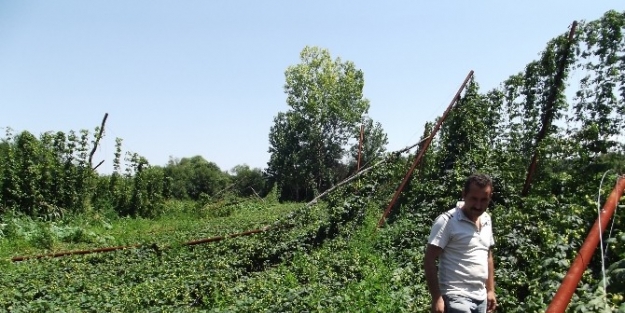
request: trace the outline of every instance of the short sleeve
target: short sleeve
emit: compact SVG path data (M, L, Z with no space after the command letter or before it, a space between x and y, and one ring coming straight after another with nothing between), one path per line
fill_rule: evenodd
M489 220L490 235L489 244L489 248L493 248L495 244L494 235L494 233L492 223L492 219L489 214L488 216Z
M428 240L428 244L431 244L443 248L448 244L450 236L449 233L450 233L448 225L449 216L448 218L445 214L443 214L437 217L432 226Z

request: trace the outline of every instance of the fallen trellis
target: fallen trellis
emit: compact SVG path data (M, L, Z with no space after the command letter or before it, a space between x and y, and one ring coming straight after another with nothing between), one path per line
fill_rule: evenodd
M38 259L46 257L58 257L70 255L78 255L95 253L102 252L109 252L127 249L132 248L138 248L142 246L141 244L133 244L135 245L121 246L101 248L86 250L81 250L67 251L40 255L30 256L21 256L14 257L10 260L14 262L29 260L30 259Z
M16 262L34 259L39 259L49 257L51 258L74 255L82 255L95 253L110 252L128 249L132 249L144 247L152 247L161 250L168 248L168 246L158 246L154 243L150 244L135 244L131 245L110 247L82 250L76 250L45 254L30 256L18 256L11 258L11 261ZM394 159L399 155L412 149L429 138L429 136L412 145L390 153L387 157L380 161L355 173L341 182L322 193L309 202L301 209L305 209L316 203L322 198L338 188L348 183L370 171L380 165L388 162ZM251 235L265 232L271 230L278 229L277 225L268 225L261 228L252 230L220 236L206 238L185 242L179 245L184 246L188 246L221 241L225 239Z
M120 246L85 250L77 250L54 253L32 256L26 256L14 257L10 260L14 261L12 262L23 261L30 259L38 259L48 257L58 257L72 255L80 255L103 252L108 252L145 247L151 247L160 249L160 250L168 248L170 246L159 247L154 243L152 244L136 244L124 246ZM205 243L221 241L225 239L254 234L263 232L269 229L267 227L259 229L253 230L221 236L206 238L182 243L181 246L190 246Z

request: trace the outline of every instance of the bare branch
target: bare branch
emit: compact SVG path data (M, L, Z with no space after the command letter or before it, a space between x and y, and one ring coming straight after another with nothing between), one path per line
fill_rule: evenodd
M105 124L108 117L108 113L105 113L104 117L102 121L100 129L95 141L92 151L90 152L89 159L89 166L93 168L92 163L93 155L94 155L97 149L98 145L103 133ZM100 164L99 164L95 167L97 168Z
M95 170L101 165L104 163L104 160L100 161L94 168L93 166L93 170Z

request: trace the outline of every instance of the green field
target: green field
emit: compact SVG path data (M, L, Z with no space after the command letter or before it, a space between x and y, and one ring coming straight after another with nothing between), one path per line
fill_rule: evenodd
M287 70L288 82L297 86L288 103L293 110L279 113L269 134L272 154L268 169L252 169L242 164L227 172L199 156L173 160L164 166L152 165L137 153L127 155L125 171L121 170L121 138L117 140L113 174L103 175L94 171L88 153L91 143L89 132L49 132L37 137L26 131L7 134L0 147L0 312L428 312L431 302L423 270L424 249L433 219L458 203L465 178L475 172L487 173L493 178L494 192L490 207L496 245L494 250L497 312L545 312L617 182L625 178L625 16L625 12L608 11L600 20L579 23L576 34L570 41L567 32L552 39L537 59L490 91L482 91L471 72L444 123L426 122L422 138L410 148L386 153L382 127L368 119L362 160L347 143L369 105L362 97L363 77L352 63L333 62L326 50L306 47L302 63ZM596 248L567 307L567 312L625 312L625 223L623 190L616 190L612 200L621 204L603 231L601 246ZM111 252L11 261L16 257L129 245L139 246ZM185 243L223 235L223 240L193 246ZM265 231L246 236L226 236L260 228ZM583 74L580 82L569 79L572 71ZM301 99L305 93L325 100ZM378 225L387 207L391 213Z
M85 233L94 233L96 238L109 238L109 244L126 244L132 242L154 242L167 248L160 249L149 246L121 251L27 261L2 264L2 284L14 288L4 289L0 298L0 307L12 312L51 311L81 312L90 311L152 311L159 308L168 311L193 310L219 312L302 310L347 311L355 304L364 307L374 304L382 311L406 306L404 292L390 288L393 264L377 253L371 242L384 237L374 232L378 209L365 207L330 211L325 203L303 209L303 204L266 204L257 200L236 204L226 217L199 217L196 210L155 221L118 219L107 223L108 228L97 224L106 222L93 220L80 226L72 225L58 226L58 229L83 227ZM185 241L226 234L276 224L284 229L189 247L175 244ZM47 249L37 248L39 241L25 238L13 237L2 241L3 252L14 249L10 256L51 252ZM61 231L51 232L54 250L95 247L94 243L70 243L63 240ZM354 214L355 220L340 217ZM333 229L333 225L346 227L340 230ZM13 223L25 222L17 219Z
M91 249L95 247L122 246L157 243L161 245L171 245L205 238L225 235L260 228L287 214L301 205L297 204L267 205L260 201L241 200L241 203L227 204L218 203L200 208L191 201L172 201L166 205L171 208L168 214L155 219L135 218L120 218L113 215L109 218L98 214L72 217L59 222L43 222L28 218L15 218L6 220L3 229L5 236L0 241L0 258L7 258L55 253L72 250Z
M389 226L377 229L377 223L393 192L395 177L384 174L363 179L359 189L356 184L342 188L317 205L271 203L258 200L245 200L225 208L212 205L199 209L192 205L172 204L179 212L156 220L119 218L109 220L93 217L80 224L75 217L66 224L60 223L47 232L53 249L42 249L39 232L51 223L33 225L33 230L2 239L3 258L1 283L4 287L0 296L0 309L9 312L180 312L187 311L210 312L253 312L312 311L335 312L369 311L382 312L426 312L429 300L421 265L424 245L432 218L440 211L435 203L423 203L412 209L405 208L389 220ZM495 205L492 212L499 232L497 279L502 312L536 312L550 301L550 294L537 288L547 288L552 293L569 265L567 261L577 244L563 246L562 236L581 236L588 224L578 219L566 220L564 212L555 212L555 206L574 211L581 205L531 199L533 211L523 212ZM147 243L144 247L120 251L15 262L7 261L11 256L81 248L90 248L131 243ZM194 246L183 246L176 243L256 228L272 224L273 231ZM96 241L72 243L63 238L63 229L81 229ZM592 286L585 284L584 298L574 300L575 305L588 305L588 299L599 299ZM615 237L618 253L625 257L625 235L619 231ZM524 288L530 289L524 304L517 302L517 293ZM543 223L518 225L519 218L526 220L541 218ZM617 292L608 300L616 305L623 293ZM16 218L8 222L25 226L28 220ZM579 228L560 229L576 223ZM520 264L527 264L529 268L519 269Z

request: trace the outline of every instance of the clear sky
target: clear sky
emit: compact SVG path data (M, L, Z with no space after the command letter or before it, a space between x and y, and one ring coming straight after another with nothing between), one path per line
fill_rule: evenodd
M284 70L299 62L299 53L307 45L327 48L334 57L353 61L365 74L364 96L371 101L369 116L381 123L389 138L388 150L397 150L416 142L422 134L424 123L442 114L464 78L471 69L484 91L493 88L537 57L550 39L567 31L573 20L594 20L608 10L625 11L623 0L581 1L577 0L485 1L149 1L53 1L1 0L0 5L0 127L10 127L17 131L27 130L37 135L46 131L93 130L107 112L106 136L95 158L104 161L102 172L111 172L115 137L124 138L123 149L144 155L152 165L165 165L170 156L178 158L200 155L226 170L243 163L264 169L268 160L268 134L277 113L288 109L284 92Z

